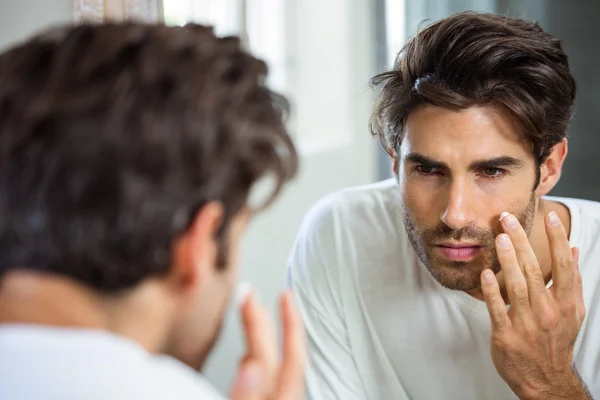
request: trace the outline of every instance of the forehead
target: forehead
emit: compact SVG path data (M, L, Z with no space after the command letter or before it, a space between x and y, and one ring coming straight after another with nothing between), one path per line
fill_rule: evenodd
M410 113L405 124L403 137L401 145L401 155L411 152L416 152L438 160L457 159L468 161L475 159L484 159L507 155L524 159L533 157L531 145L524 138L520 131L519 123L509 112L498 106L472 107L464 110L456 111L434 106L427 105L419 107Z

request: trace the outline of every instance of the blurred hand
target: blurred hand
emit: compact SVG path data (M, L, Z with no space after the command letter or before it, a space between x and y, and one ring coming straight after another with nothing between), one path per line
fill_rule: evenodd
M275 332L275 327L270 319L266 310L258 301L254 294L250 293L242 306L241 311L246 340L247 351L240 363L238 374L233 386L231 396L232 400L299 400L304 399L304 368L306 361L306 350L304 328L298 312L293 302L290 292L283 294L280 301L281 318L283 325L283 357L280 363L278 355L278 343Z

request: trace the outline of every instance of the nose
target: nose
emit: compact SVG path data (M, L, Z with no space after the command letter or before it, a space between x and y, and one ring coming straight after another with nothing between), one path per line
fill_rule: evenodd
M449 183L447 195L447 203L445 208L440 217L441 221L453 230L457 230L473 224L475 222L474 197L473 188L470 187L469 183L462 180L456 180Z

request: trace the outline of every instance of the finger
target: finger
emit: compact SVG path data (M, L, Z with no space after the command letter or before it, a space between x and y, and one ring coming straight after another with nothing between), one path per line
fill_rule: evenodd
M261 365L256 361L250 360L242 364L233 385L231 392L231 400L258 400L262 398L265 391L261 377Z
M500 262L511 307L518 318L522 319L528 317L531 311L530 307L527 283L519 265L512 242L507 234L500 234L496 239L496 250L499 262Z
M566 298L572 298L574 287L574 272L575 272L573 256L567 235L563 225L555 212L550 212L545 219L546 230L549 243L552 260L552 276L553 282L552 289L556 299L559 301Z
M246 338L247 353L246 358L258 361L263 369L265 382L264 385L267 391L271 390L276 378L278 361L277 356L278 347L273 323L270 320L266 311L260 304L255 294L251 291L242 308L242 320Z
M543 310L548 299L544 277L535 254L529 241L527 234L515 216L507 213L501 220L502 225L506 233L509 237L514 247L518 263L525 278L528 290L529 297L529 301L534 310Z
M304 398L304 367L306 363L306 348L304 328L299 313L293 304L292 295L288 292L282 296L281 303L281 316L283 324L283 358L279 377L278 384L274 398L278 400L288 399L293 400L299 400Z
M578 266L580 254L580 250L578 247L574 247L571 249L573 258L575 263L577 263L577 267Z
M490 270L484 270L481 276L481 282L482 290L490 318L492 327L492 330L497 331L503 330L511 326L510 320L508 316L505 303L501 295L498 283L494 273Z
M582 278L579 267L579 263L580 251L578 247L572 247L572 253L575 264L574 279L575 290L576 296L576 303L578 312L580 315L580 323L582 323L585 316L585 306L583 294L583 287Z

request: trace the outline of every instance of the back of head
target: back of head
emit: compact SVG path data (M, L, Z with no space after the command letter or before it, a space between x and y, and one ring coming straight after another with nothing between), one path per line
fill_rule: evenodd
M272 196L295 174L297 158L283 121L285 102L263 85L267 67L242 49L238 38L216 38L211 28L195 25L176 27L130 23L126 24L86 25L51 30L0 55L0 215L0 277L11 269L20 268L64 275L104 293L129 288L150 276L168 272L173 239L187 229L197 211L210 200L223 203L226 216L220 231L226 231L228 219L246 205L251 188L260 177L273 173L277 181Z
M524 138L532 142L535 159L540 164L548 155L552 147L566 137L576 90L565 52L561 42L542 30L538 24L521 19L495 15L466 12L451 16L430 25L408 41L399 54L392 70L378 75L372 81L383 88L371 121L371 132L378 136L387 150L396 153L401 143L404 124L410 111L423 103L455 110L460 110L474 106L497 105L504 107L519 121Z

